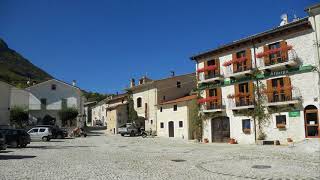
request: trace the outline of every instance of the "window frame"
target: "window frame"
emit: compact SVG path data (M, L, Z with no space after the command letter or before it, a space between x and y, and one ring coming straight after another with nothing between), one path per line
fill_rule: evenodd
M54 91L57 89L57 85L55 84L51 84L51 90Z
M173 111L177 111L178 109L178 105L176 104L174 105L173 106Z
M142 97L138 97L136 101L137 101L137 108L141 108L142 106Z
M183 123L184 125L183 121L179 121L178 123L179 125L178 126L179 128L183 128Z
M176 84L177 88L181 88L181 81L177 81Z
M163 129L164 127L164 122L160 122L160 128Z

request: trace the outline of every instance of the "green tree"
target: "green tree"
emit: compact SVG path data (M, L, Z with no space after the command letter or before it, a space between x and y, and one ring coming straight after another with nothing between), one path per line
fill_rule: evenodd
M28 112L27 108L22 107L18 106L16 106L10 109L10 121L11 125L15 126L17 128L23 128L27 126L29 118Z
M78 110L75 108L63 108L65 109L61 109L58 113L59 116L62 122L62 123L64 126L69 124L70 125L71 125L73 120L78 116Z

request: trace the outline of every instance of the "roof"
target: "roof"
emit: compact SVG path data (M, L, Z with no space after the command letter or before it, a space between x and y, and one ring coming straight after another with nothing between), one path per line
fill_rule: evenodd
M40 85L41 84L46 83L50 81L56 81L64 84L68 86L70 86L79 90L82 90L78 87L77 86L73 86L73 85L68 83L61 80L55 79L54 78L46 81L44 81L43 82L27 87L26 89L36 86Z
M206 55L216 53L224 49L231 48L238 45L245 43L252 42L253 40L257 40L260 38L266 37L266 36L280 32L285 32L289 29L291 29L302 26L309 26L310 29L311 27L311 25L309 21L308 22L308 17L306 17L289 23L285 25L274 28L260 33L246 37L242 39L234 41L210 50L194 55L189 59L194 60L195 60L200 57Z
M196 73L187 73L189 74L184 74L176 76L172 76L156 80L152 80L143 84L139 85L129 88L125 89L128 90L135 90L146 87L149 85L153 85L155 83L168 80L171 79L177 78L185 76L195 76Z
M94 107L97 107L103 104L107 104L113 101L115 101L121 99L126 98L128 94L127 93L123 93L123 94L116 95L114 96L110 96L98 102ZM110 98L111 97L113 98Z
M191 95L183 97L176 99L160 103L158 104L160 105L171 104L180 102L189 101L197 98L197 95Z
M84 107L85 106L97 103L97 101L90 101L92 102L88 102L84 103Z
M305 11L312 10L310 9L320 8L320 3L316 3L318 4L314 4L305 8Z

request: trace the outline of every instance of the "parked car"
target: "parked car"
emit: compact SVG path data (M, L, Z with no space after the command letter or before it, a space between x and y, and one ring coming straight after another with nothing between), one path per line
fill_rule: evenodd
M35 127L47 127L51 129L52 137L52 139L63 139L68 136L68 131L66 129L62 129L57 126L47 125L38 125Z
M103 126L103 122L100 120L96 120L96 126Z
M5 135L1 133L0 134L0 150L6 150L7 144L6 146Z
M5 141L8 146L16 148L17 147L21 147L23 148L27 146L27 144L30 144L31 138L30 140L30 136L25 130L21 129L0 129L0 133L4 134L5 136Z
M139 128L134 125L136 124L130 123L126 123L126 124L122 126L119 128L118 129L118 133L122 135L121 136L127 135L134 136L138 134L139 134L140 130Z
M45 141L51 141L49 140L53 137L52 136L51 128L47 127L35 127L31 129L28 132L28 133L30 136L32 141L36 141L40 140Z

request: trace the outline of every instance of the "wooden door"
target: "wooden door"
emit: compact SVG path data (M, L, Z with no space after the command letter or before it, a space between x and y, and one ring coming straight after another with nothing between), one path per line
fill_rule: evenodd
M212 137L212 142L228 142L228 141L230 138L230 127L229 118L227 117L220 117L212 119L211 123Z
M174 122L172 121L171 120L168 124L169 137L174 137Z
M316 109L307 109L309 110L305 110L305 126L306 136L307 138L311 138L320 137L319 132L320 131L319 126L319 119L318 110Z

